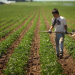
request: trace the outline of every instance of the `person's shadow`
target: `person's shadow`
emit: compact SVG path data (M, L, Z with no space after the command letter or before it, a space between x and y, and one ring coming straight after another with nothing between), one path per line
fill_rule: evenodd
M73 52L71 52L70 55L65 57L64 59L68 59L71 55Z

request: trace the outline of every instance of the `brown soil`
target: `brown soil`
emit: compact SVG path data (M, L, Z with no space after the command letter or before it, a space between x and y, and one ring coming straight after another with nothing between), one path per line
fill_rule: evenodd
M39 17L36 28L34 31L34 36L32 44L30 54L32 55L29 56L29 60L27 66L27 75L41 75L40 70L41 70L40 65L40 61L39 63L40 58L39 51L40 45L39 47L40 38L39 34L40 20L40 14Z
M75 19L71 19L74 21L75 21Z
M17 27L12 31L5 36L1 38L0 37L0 42L2 42L4 40L11 34L15 31L23 26L32 15L32 13L22 24Z
M0 75L3 75L2 70L6 68L6 65L4 64L7 64L8 60L14 51L14 49L18 46L26 32L28 31L33 24L33 21L35 17L37 15L35 14L34 18L33 18L26 28L24 29L20 35L13 43L7 50L7 52L3 54L2 58L0 58Z
M75 61L70 57L72 56L68 55L68 52L64 46L64 50L63 59L58 59L58 61L61 65L64 70L64 72L62 73L70 75L75 75ZM53 45L54 49L56 45L55 44L55 34L51 33L53 34L49 34L50 36L50 41ZM50 26L50 25L46 18L44 14L43 14L45 22L47 28L47 32L49 30Z

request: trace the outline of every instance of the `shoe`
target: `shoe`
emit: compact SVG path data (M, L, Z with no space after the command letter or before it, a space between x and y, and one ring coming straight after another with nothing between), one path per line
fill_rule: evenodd
M63 57L63 55L61 54L59 56L61 60Z

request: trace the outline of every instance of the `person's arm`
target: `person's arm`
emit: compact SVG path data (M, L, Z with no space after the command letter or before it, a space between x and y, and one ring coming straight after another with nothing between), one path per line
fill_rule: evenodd
M54 27L56 23L56 18L53 18L52 21L52 26L50 28L51 32Z
M56 22L55 23L56 20L57 19L53 20L55 19L52 19L52 25L49 30L50 35L52 33L52 29L53 29Z
M51 32L54 27L53 24L50 28Z
M52 25L49 30L50 35L52 33L52 29L55 27Z
M65 32L67 35L67 23L64 17L63 21Z
M67 25L64 25L65 31L66 33L67 31Z

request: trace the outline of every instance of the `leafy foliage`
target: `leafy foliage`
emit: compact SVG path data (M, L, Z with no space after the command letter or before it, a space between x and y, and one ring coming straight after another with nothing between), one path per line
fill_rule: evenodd
M20 34L25 28L34 16L36 14L33 14L28 20L25 24L26 25L24 25L19 29L17 30L6 38L5 40L0 43L0 58L4 52L6 52L8 47L10 47L13 42L17 39Z
M27 65L28 57L29 53L30 55L30 50L32 42L34 32L34 28L35 29L38 18L38 14L37 13L35 20L33 22L33 26L31 27L29 31L27 31L27 32L20 43L18 47L17 47L12 55L9 60L7 65L8 67L4 70L4 74L7 75L23 75L27 73L24 71L25 67Z
M67 49L69 54L72 55L73 58L75 58L75 41L70 37L66 35L65 39L65 43L64 41L66 48Z
M3 37L9 33L14 29L20 25L21 25L21 23L25 21L30 15L31 14L28 15L20 20L17 24L14 24L11 28L4 30L0 32L0 38L1 38Z

